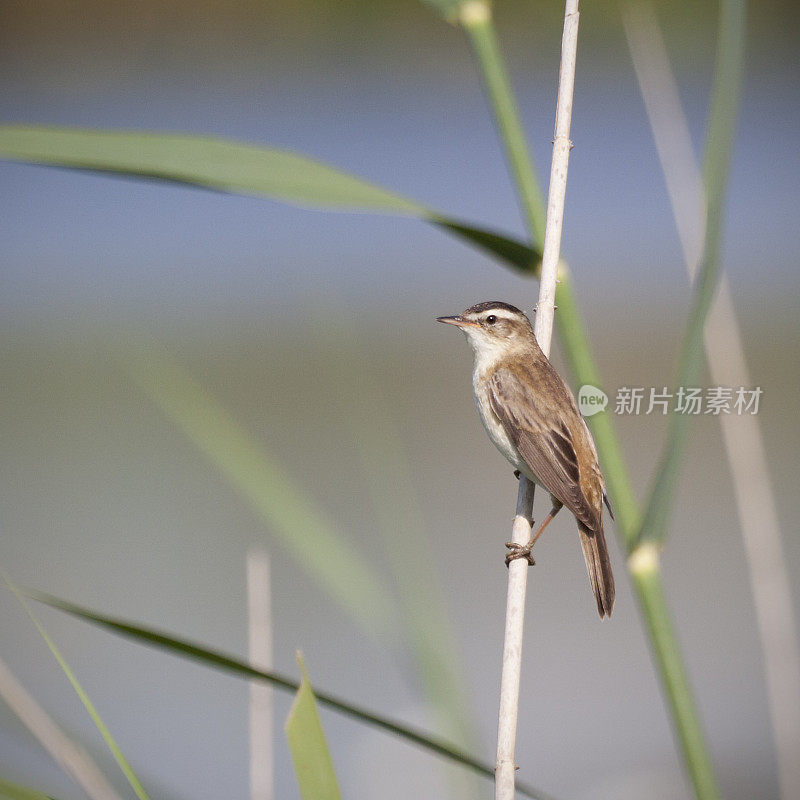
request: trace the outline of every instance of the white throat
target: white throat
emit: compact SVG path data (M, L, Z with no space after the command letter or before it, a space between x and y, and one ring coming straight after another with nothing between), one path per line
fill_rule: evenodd
M474 361L473 373L476 377L484 374L510 353L508 342L487 337L482 331L469 328L463 328L465 335L473 351Z

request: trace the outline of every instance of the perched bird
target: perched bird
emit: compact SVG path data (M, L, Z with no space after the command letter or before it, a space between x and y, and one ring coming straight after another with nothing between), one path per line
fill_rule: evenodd
M518 308L503 302L491 301L477 304L455 316L439 317L438 321L459 327L466 336L474 354L473 387L476 404L483 424L492 442L518 471L551 493L552 510L525 547L509 541L506 562L523 557L532 565L531 547L562 507L566 506L576 517L589 577L601 618L611 614L615 595L614 581L603 529L603 501L613 516L593 439L570 391L539 347L529 320Z

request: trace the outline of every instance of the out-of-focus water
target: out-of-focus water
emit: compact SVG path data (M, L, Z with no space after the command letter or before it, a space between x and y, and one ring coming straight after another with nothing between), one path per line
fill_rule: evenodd
M3 120L209 133L291 148L329 162L446 211L522 235L520 218L466 43L459 31L433 17L418 3L337 3L251 4L223 10L212 4L143 5L137 10L83 0L74 7L38 0L5 12L0 107ZM174 323L272 313L286 301L300 304L316 293L327 297L327 283L380 308L387 298L412 302L432 289L497 281L484 258L411 221L302 212L263 201L18 165L4 165L3 270L0 295L5 323L57 316L96 321L134 317ZM593 297L632 280L645 291L660 293L684 286L677 240L654 148L616 14L587 5L583 15L564 250ZM792 51L784 21L797 12L791 4L780 11L763 5L753 11L747 82L732 176L726 239L726 269L741 287L797 291L796 256L800 243L792 209L799 176L793 136L798 127L797 80L779 54ZM560 20L552 5L500 4L498 13L533 150L540 164L548 164L552 134ZM702 151L708 85L713 56L713 7L686 7L693 24L681 24L674 8L661 8L698 151Z
M89 339L8 339L3 352L3 562L19 582L159 626L241 654L246 652L244 557L249 544L266 544L273 557L276 667L292 672L295 650L302 647L317 685L410 721L432 726L408 657L363 636L277 544L219 474L127 379L103 347ZM404 443L426 529L466 668L470 696L490 758L495 709L505 577L501 556L516 488L506 465L485 439L469 395L469 356L462 338L412 314L412 327L396 316L360 328L358 362L334 334L312 340L288 326L278 335L269 324L251 330L249 338L172 341L176 355L313 497L341 530L366 551L381 576L389 575L348 414L359 406L360 385L342 377L364 369ZM563 797L633 797L645 781L657 797L684 796L682 779L619 548L613 547L620 595L612 621L601 624L596 618L572 519L564 517L540 544L530 586L519 760L525 778ZM715 419L698 418L664 561L667 586L727 797L774 796L775 788L758 643L727 468ZM169 797L246 796L246 690L242 683L137 647L45 610L44 618L153 793ZM779 322L748 328L748 350L756 381L765 388L761 412L793 573L797 577L797 542L790 534L797 505L791 469L799 443L790 403L800 387L775 343L791 337L794 323ZM433 795L444 790L431 760L357 724L324 714L346 794L402 798L415 788ZM674 330L668 323L626 320L619 309L605 308L594 343L610 387L659 385L671 365ZM97 742L87 719L31 626L8 594L2 598L4 657L46 707L83 740ZM5 770L67 798L77 796L4 708L1 751ZM637 488L645 491L663 430L662 418L618 417L618 424ZM285 744L277 743L279 797L295 792ZM329 317L333 330L358 318L357 308L340 305ZM288 710L288 700L278 696L278 719Z

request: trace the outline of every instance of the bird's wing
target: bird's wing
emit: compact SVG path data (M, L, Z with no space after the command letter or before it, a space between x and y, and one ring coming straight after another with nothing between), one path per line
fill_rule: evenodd
M534 374L515 366L500 366L489 379L489 396L491 407L508 435L534 474L549 492L562 503L582 522L594 530L599 524L599 512L585 495L581 487L580 470L572 432L566 421L556 413L555 401L561 401L558 406L563 412L565 395L568 407L580 421L580 417L566 389L554 370L545 374ZM536 392L531 388L538 384L540 391Z
M586 440L589 444L593 453L595 462L599 465L599 458L594 440L585 418L581 416L581 420L585 434ZM606 506L611 519L615 520L613 509L606 489L605 480L600 472L599 475L602 494L602 499Z

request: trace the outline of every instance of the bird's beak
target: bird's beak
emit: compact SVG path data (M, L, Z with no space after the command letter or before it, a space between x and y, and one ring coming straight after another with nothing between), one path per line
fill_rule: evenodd
M479 327L474 323L464 320L459 314L454 316L445 316L437 318L438 322L454 325L461 328L468 327Z

